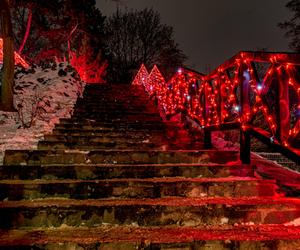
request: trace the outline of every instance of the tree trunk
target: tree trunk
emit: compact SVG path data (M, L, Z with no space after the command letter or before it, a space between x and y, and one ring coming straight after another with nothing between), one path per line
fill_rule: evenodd
M9 3L8 0L0 0L1 22L3 41L3 71L1 91L1 109L7 111L14 111L13 100L13 95L14 73L14 49L13 34L11 20Z

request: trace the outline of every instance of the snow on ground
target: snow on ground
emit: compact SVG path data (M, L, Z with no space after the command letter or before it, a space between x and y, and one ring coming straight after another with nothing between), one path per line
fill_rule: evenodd
M212 143L215 148L219 150L235 150L239 151L240 149L239 141L236 134L240 132L237 130L235 131L216 131L212 132Z
M239 131L237 130L232 130L228 131L213 131L212 134L212 141L213 147L214 147L219 150L227 150L231 151L232 150L237 150L237 152L240 148L239 141ZM196 131L200 134L203 134L203 130L198 123L188 117L185 117L186 121L189 126L190 130ZM180 118L176 119L179 120Z
M67 64L62 63L58 65L52 64L45 67L38 67L34 66L26 70L21 68L16 68L15 73L15 92L14 101L17 112L4 112L0 111L0 165L2 162L5 149L35 149L38 141L43 138L43 134L49 134L59 120L59 118L65 118L70 117L73 111L73 107L78 97L82 95L85 85L79 78L77 73Z

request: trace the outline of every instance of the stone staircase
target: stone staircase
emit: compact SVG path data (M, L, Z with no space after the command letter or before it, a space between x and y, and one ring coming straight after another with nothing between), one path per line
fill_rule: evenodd
M160 250L241 249L282 249L289 250L300 249L300 199L286 196L274 180L261 178L257 173L255 165L241 165L238 160L238 152L230 151L204 150L201 139L194 135L190 135L183 124L176 122L163 122L159 116L155 107L140 87L125 85L87 85L83 98L78 100L72 119L62 119L51 135L45 135L45 139L39 143L38 150L14 150L6 151L4 165L0 167L0 249L7 250L17 249L78 250L121 250L146 249Z

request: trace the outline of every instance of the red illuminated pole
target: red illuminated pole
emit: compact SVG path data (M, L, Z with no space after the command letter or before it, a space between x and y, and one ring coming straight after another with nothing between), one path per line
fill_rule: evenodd
M222 78L220 74L218 76L219 79L218 82L217 90L218 88L218 98L219 102L218 109L218 114L220 123L221 125L224 121L223 116L224 109L222 108L224 107L223 103L222 92L221 93L222 89Z
M12 25L11 21L10 8L9 4L7 0L0 0L0 6L1 22L3 41L3 74L1 90L1 109L7 111L14 111L13 98L13 94L14 72L14 47L13 36Z
M195 90L191 89L197 87L190 84L194 76L192 71L181 69L165 85L156 87L156 81L150 81L146 83L142 83L140 75L136 77L135 81L140 82L148 88L153 88L155 92L160 93L164 89L161 101L168 115L174 115L180 112L196 120L203 130L204 134L204 146L209 149L212 145L211 132L217 130L223 130L240 128L240 159L245 165L250 163L251 136L254 136L276 150L299 163L300 149L294 146L299 135L300 129L300 120L299 116L300 108L300 90L299 73L298 68L300 64L300 54L278 53L244 52L240 52L238 55L234 56L208 75L204 76L197 76L201 83ZM269 107L267 100L269 91L276 81L277 86L277 97L275 101L275 107ZM291 115L289 100L290 91L289 88L295 90L297 96L296 111L295 115ZM262 79L258 77L259 64L264 63L270 64L270 66ZM258 113L262 113L268 128L255 123ZM291 117L293 117L293 128L291 125ZM239 87L239 93L235 92ZM254 99L250 101L250 96ZM231 72L234 74L232 78Z
M277 126L278 124L276 136L279 142L283 144L285 144L289 135L290 125L290 119L289 98L289 77L287 73L283 68L283 66L281 66L277 71L278 85L277 101L276 102L278 107L277 112Z
M203 109L204 123L205 121L204 128L204 147L208 149L212 147L212 142L211 131L209 128L205 128L209 125L208 124L209 110L207 98L208 93L206 92L208 83L205 79L204 86L204 93L202 107L203 105Z
M246 114L250 113L250 104L249 93L250 89L249 80L245 74L249 74L245 65L241 62L239 69L239 73L238 71L240 82L240 104L241 106L239 111L240 113L241 120L240 139L240 158L243 164L250 164L251 145L251 141L250 134L247 127L247 122L246 118L247 116Z

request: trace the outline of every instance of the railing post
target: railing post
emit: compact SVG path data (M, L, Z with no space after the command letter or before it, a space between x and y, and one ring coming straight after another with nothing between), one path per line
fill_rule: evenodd
M211 133L212 133L210 129L205 129L204 127L204 146L207 150L208 149L212 148L212 142Z
M203 101L202 106L203 104L203 108L204 124L205 122L204 129L204 147L207 149L212 148L212 145L211 130L205 127L208 125L208 114L207 97L206 86L207 82L205 79L204 84L204 92Z
M277 139L280 143L284 145L289 135L290 123L290 119L289 98L289 78L287 72L282 69L277 71L278 85L278 91L276 100L277 112L277 131L276 135Z
M240 98L241 102L240 113L241 124L240 133L240 159L243 164L250 164L251 154L251 141L250 134L246 126L247 120L247 116L250 112L250 84L249 86L250 75L247 66L246 66L243 61L240 66L239 73L239 77L241 81L240 84Z
M250 164L251 158L251 149L250 151L251 146L251 142L250 133L242 128L240 130L240 159L243 164Z

